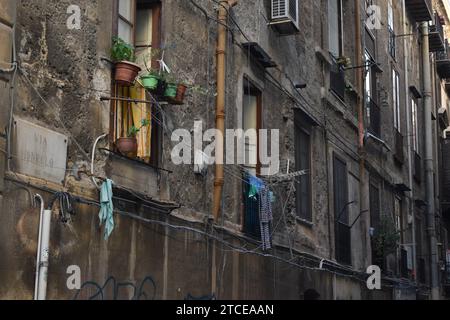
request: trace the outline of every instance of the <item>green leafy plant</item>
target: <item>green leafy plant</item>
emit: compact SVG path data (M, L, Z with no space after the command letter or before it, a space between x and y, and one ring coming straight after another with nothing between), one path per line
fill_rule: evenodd
M111 50L111 59L117 62L120 61L128 61L133 62L136 60L135 51L134 47L131 45L127 43L122 39L118 37L114 37L113 40L113 44Z
M169 84L177 84L178 82L176 76L172 73L164 73L163 75L163 79Z
M351 66L351 59L347 57L343 56L341 56L336 59L336 63L342 67L346 68L347 67Z
M159 70L152 69L151 67L151 63L153 60L157 60L161 59L162 54L162 50L157 48L152 48L150 52L142 56L142 61L145 66L145 67L149 73L150 74L155 75L159 75ZM156 73L156 74L154 73L155 71ZM149 66L150 64L150 68Z
M383 215L380 220L379 226L375 230L374 235L372 239L372 243L374 252L378 258L383 259L387 257L388 255L396 252L398 243L400 239L400 235L396 228L396 226L393 218L387 215Z
M128 137L131 138L132 138L136 137L138 133L139 133L141 129L150 125L150 121L148 119L144 119L142 120L141 121L141 126L139 127L133 126L129 129L128 133Z

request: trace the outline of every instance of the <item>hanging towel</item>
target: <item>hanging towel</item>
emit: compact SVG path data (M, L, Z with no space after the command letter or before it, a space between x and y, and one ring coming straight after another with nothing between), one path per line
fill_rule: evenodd
M112 196L113 198L112 187L113 182L111 180L107 179L102 185L100 192L100 200L101 208L99 213L100 225L101 226L105 223L104 238L106 241L110 236L114 228L113 205Z
M271 193L268 187L263 186L259 192L260 200L260 223L261 235L262 247L263 251L271 249L271 224L273 220Z
M260 191L264 186L264 182L260 179L252 175L249 175L249 180L248 178L249 184L250 184L248 197L251 198L256 198Z

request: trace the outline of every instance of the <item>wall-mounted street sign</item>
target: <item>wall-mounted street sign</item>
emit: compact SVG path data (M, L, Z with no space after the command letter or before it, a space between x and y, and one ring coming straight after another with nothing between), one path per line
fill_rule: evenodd
M19 173L60 184L64 182L66 170L68 138L64 135L19 118L15 118L14 122L12 146L12 166L13 170Z

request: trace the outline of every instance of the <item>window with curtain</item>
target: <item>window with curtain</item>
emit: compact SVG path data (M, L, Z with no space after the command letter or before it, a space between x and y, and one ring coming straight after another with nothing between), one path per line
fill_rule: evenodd
M117 0L117 30L118 36L128 43L135 47L136 59L136 63L140 65L142 70L146 70L146 65L149 69L156 64L151 54L153 48L159 47L159 34L160 2L147 0ZM159 140L161 125L161 118L157 108L154 104L142 102L138 103L117 100L112 102L111 131L115 141L122 137L127 137L129 130L134 126L139 128L143 120L148 120L150 125L142 128L139 132L136 137L138 141L138 158L146 162L154 165L158 165L158 150L160 146ZM113 89L116 97L128 99L136 99L142 101L151 101L150 96L137 79L134 86L128 87L116 84Z

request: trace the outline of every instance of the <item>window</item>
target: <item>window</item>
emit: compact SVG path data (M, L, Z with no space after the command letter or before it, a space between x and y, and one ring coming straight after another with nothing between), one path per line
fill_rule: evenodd
M252 175L260 174L259 149L258 133L261 126L261 105L262 101L261 92L251 83L249 79L245 78L244 81L243 110L243 130L247 133L245 136L245 166Z
M381 115L380 110L376 102L377 100L377 85L375 68L374 60L367 49L365 52L365 88L366 110L369 132L378 137L382 136L381 135Z
M418 112L417 103L415 99L411 99L412 117L412 127L413 133L412 131L412 136L413 144L412 142L413 149L418 155L419 151L419 136L418 117Z
M374 228L374 232L379 227L381 211L380 213L380 193L378 187L371 183L369 187L370 207L370 214L371 228Z
M394 15L393 11L392 0L389 0L388 7L388 23L389 43L389 52L392 58L395 59L396 57L396 38L394 26Z
M399 73L394 69L392 69L392 73L393 97L393 103L394 123L394 127L399 133L401 129L401 120L400 99L400 80Z
M255 176L260 174L260 164L258 155L259 151L259 144L258 133L261 126L261 119L262 97L261 91L254 86L248 78L244 78L243 109L242 118L242 128L245 132L245 162L244 166L247 171L244 175L243 191L244 207L244 232L248 235L257 238L261 238L259 213L260 205L259 196L254 197L250 197L251 188L249 184L251 176Z
M299 218L308 222L312 222L312 212L311 171L311 126L303 120L301 111L296 110L295 117L295 152L296 170L298 171L307 170L307 174L297 178L296 187L297 214Z
M134 32L133 32L135 21L135 8L136 2L132 0L119 0L118 13L118 36L128 43L134 43Z
M138 141L138 158L154 166L158 166L161 146L161 116L157 107L150 103L135 103L126 99L135 99L143 101L150 101L150 97L142 86L138 82L133 86L129 87L117 84L113 85L113 96L124 100L113 100L111 106L112 110L111 115L111 136L114 142L118 139L127 136L129 131L133 126L140 127L142 120L148 120L150 125L142 128L139 132L136 137ZM158 48L160 41L159 27L160 19L160 3L157 1L145 0L117 0L117 16L115 28L117 36L134 46L136 50L137 63L145 70L145 64L149 67L156 65L150 54L152 48Z
M336 260L341 263L351 265L351 230L349 224L349 214L348 187L347 166L345 162L335 155L333 165L334 173L333 177L334 183L334 206L335 224Z
M383 261L379 256L375 249L375 244L372 238L377 235L380 224L381 209L380 202L380 192L378 187L374 184L370 182L369 188L370 214L371 236L372 258L372 264L383 265Z
M342 0L328 0L328 14L329 50L335 57L343 56L343 23L342 19L343 13Z

